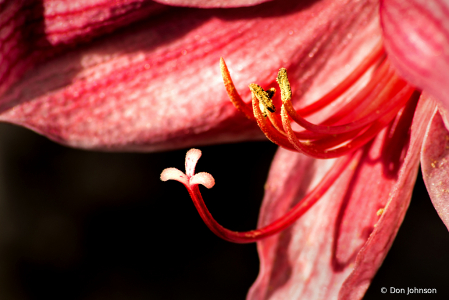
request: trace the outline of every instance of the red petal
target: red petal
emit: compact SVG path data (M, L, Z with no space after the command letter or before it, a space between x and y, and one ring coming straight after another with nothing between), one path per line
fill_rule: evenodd
M258 243L261 266L259 277L249 292L248 299L335 299L340 292L340 299L361 299L370 282L386 255L393 241L408 206L416 176L419 160L418 156L425 128L433 107L433 103L422 101L412 127L410 143L407 145L410 120L406 118L400 122L403 126L388 134L386 129L373 142L357 152L356 157L349 167L315 206L290 228L278 235ZM330 164L329 160L315 160L280 149L276 156L266 186L266 192L259 221L259 227L281 216L311 188L319 181ZM385 208L382 216L378 218L377 213L381 208Z
M411 83L436 97L449 109L449 2L441 0L430 1L426 0L383 0L381 4L381 17L385 40L385 44L391 63L397 68L401 75Z
M447 129L439 112L436 112L431 121L427 130L421 154L421 164L424 181L434 206L437 212L447 227L449 228L449 132Z
M300 84L305 103L313 100L338 82L351 71L377 42L380 36L377 25L377 1L325 0L308 3L292 1L270 2L247 8L219 10L171 9L150 20L132 26L86 45L78 47L35 68L6 92L1 99L0 119L28 127L57 141L77 147L136 150L154 150L179 147L195 144L263 138L256 126L238 114L229 102L219 72L219 56L225 57L238 88L244 98L250 100L247 84L256 81L264 86L275 84L276 72L280 66L288 67L293 88L298 92ZM30 42L29 50L35 45Z
M0 95L6 90L8 86L26 71L32 68L34 64L59 52L76 43L85 42L99 35L110 32L119 27L135 22L158 12L166 7L147 0L98 0L64 1L53 0L35 1L25 1L7 0L0 3Z
M340 293L340 299L358 299L362 298L377 270L382 263L387 253L391 246L404 217L409 204L414 185L416 180L416 176L419 160L419 156L425 132L436 106L435 103L424 96L421 96L414 116L412 125L409 132L410 136L409 144L403 150L407 152L397 173L398 177L395 181L391 188L386 207L372 234L357 256L354 269L352 273L345 282Z
M195 7L206 8L219 8L240 7L251 6L273 0L225 0L227 1L219 0L153 0L162 4L177 6Z

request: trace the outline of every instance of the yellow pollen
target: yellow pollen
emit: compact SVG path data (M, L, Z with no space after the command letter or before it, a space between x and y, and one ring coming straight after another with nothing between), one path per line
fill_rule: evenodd
M291 99L292 95L290 84L288 79L287 72L285 68L281 68L276 79L279 85L281 92L281 98L283 102L287 101Z
M274 96L273 88L269 90L269 92L266 91L258 85L256 84L250 84L249 87L251 91L260 102L263 106L271 112L275 112L275 108L273 104L270 96Z

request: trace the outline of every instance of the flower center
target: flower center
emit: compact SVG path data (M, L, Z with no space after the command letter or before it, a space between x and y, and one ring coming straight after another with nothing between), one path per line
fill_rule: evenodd
M385 55L383 47L380 43L361 63L349 76L325 95L311 104L296 110L291 102L292 94L286 69L280 68L277 78L281 93L282 105L280 110L277 114L272 101L275 89L265 90L257 84L249 84L252 96L252 105L245 103L236 90L224 60L220 61L221 72L228 95L233 104L250 119L255 120L269 140L286 149L299 152L315 158L334 158L342 156L356 150L371 140L386 126L391 122L412 96L414 89L401 79L391 67ZM347 101L317 125L306 120L305 117L321 111L345 96L345 92L356 83L369 71L372 72L370 80ZM292 121L304 130L298 131L292 128Z
M280 112L276 110L272 100L275 95L274 87L266 90L254 83L249 85L252 96L252 104L245 103L237 92L230 76L229 71L223 59L219 63L227 92L232 103L251 120L255 120L261 129L270 140L284 148L318 158L334 158L339 157L320 182L300 201L283 216L265 227L245 232L232 231L219 225L207 209L198 187L199 183L211 189L215 182L211 174L205 173L194 174L196 163L201 155L201 151L196 149L189 150L186 156L186 174L174 168L165 169L161 175L161 180L176 180L184 184L188 191L198 212L205 223L216 235L231 242L242 243L254 242L282 231L291 225L314 205L329 189L349 165L353 158L352 152L361 147L374 138L380 131L394 120L401 112L412 117L415 105L417 98L412 96L415 89L398 77L389 64L381 44L379 44L348 77L324 96L311 104L295 110L291 101L292 93L286 69L281 68L277 76L282 102ZM341 97L370 70L370 80L347 101L340 103ZM331 105L338 106L318 124L313 124L304 118L320 112ZM303 128L299 131L292 129L292 122Z

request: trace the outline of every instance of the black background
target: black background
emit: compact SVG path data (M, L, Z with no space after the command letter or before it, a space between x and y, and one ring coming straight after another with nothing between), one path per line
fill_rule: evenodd
M152 154L90 152L63 147L25 129L6 124L0 124L0 299L244 299L247 291L258 274L258 261L255 244L237 245L222 241L209 232L197 214L183 186L175 182L162 183L159 179L160 172L167 167L183 168L186 149ZM449 299L448 273L449 233L432 206L421 178L418 178L410 208L391 250L364 299ZM203 153L196 170L209 172L216 178L216 186L210 190L202 189L205 200L215 218L225 226L237 230L248 230L255 227L264 184L276 146L265 142L200 147ZM380 287L410 288L436 288L439 294L414 296L381 294Z

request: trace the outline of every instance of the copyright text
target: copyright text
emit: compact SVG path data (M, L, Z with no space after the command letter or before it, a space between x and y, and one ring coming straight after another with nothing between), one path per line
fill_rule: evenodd
M407 295L414 294L437 294L437 289L435 288L422 288L412 287L400 288L392 287L386 288L388 287L382 287L380 291L384 294L388 293L393 294L403 294Z

